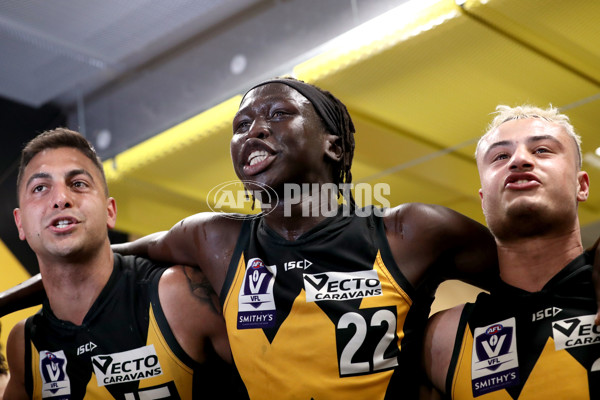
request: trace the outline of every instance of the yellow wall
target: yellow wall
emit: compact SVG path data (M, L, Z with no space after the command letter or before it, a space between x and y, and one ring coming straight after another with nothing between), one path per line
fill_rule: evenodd
M0 239L0 266L1 270L0 279L0 292L8 289L24 281L30 277L29 273L25 269ZM24 310L18 311L0 318L2 325L2 331L0 337L0 341L3 353L6 354L6 342L9 333L13 326L19 321L36 312L39 307L33 307Z

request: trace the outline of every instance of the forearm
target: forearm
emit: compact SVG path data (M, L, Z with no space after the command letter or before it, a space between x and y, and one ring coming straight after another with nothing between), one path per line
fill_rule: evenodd
M155 247L158 239L166 233L164 232L158 232L143 237L130 242L116 244L112 244L111 247L114 252L124 255L136 255L149 258L157 258L153 251L153 247Z
M442 258L449 262L449 268L444 268L442 275L447 279L457 279L489 291L499 278L497 250L495 240L490 231L483 225L465 216L452 212L446 221L451 221L444 226L449 227L445 241L452 244L449 248L449 254Z
M37 274L31 278L1 293L0 294L0 317L19 310L41 304L45 297L45 293L42 282L41 275Z

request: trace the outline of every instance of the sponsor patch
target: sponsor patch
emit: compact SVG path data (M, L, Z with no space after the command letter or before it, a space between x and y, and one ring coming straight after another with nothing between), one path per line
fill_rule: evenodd
M519 381L518 359L516 347L516 322L515 317L483 327L474 329L474 336L472 354L472 388L474 397L513 386L518 385Z
M273 291L277 269L275 265L271 266L266 266L260 258L252 258L247 263L243 284L241 285L238 301L239 304L237 325L238 329L268 328L275 326L275 318L276 310Z
M341 301L378 296L382 296L382 290L381 283L375 270L351 272L332 272L310 275L304 273L304 286L306 294L306 302L314 302L328 300Z
M150 345L123 352L104 355L96 355L91 358L98 385L103 386L127 382L136 381L161 375L163 374L154 345Z
M563 349L589 345L600 343L600 326L596 326L594 323L594 315L586 315L582 316L569 318L557 321L552 324L553 336L555 343L555 348L557 351Z
M49 398L61 396L70 397L70 381L66 372L67 362L67 358L62 350L54 352L46 351L39 351L40 365L39 364L42 381L42 398Z

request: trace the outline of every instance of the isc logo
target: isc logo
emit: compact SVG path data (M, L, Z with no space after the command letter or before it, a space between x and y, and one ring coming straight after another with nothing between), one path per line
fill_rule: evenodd
M534 321L538 321L548 317L552 317L555 316L562 311L562 309L555 307L552 307L541 310L540 310L532 314L532 322Z
M91 351L97 347L97 345L92 342L89 342L85 344L78 347L77 350L77 355L80 355Z
M285 271L287 271L293 269L299 269L306 270L309 266L313 264L313 263L305 259L304 260L292 261L291 261L284 263L284 267Z

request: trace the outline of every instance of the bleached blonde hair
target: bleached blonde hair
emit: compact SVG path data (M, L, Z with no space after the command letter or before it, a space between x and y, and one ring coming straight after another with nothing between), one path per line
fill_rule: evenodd
M475 154L476 159L481 144L491 133L502 124L508 121L520 119L537 118L562 126L567 134L574 140L576 146L578 158L578 166L581 170L582 164L581 137L575 131L567 115L560 113L559 109L551 105L546 109L526 104L520 106L512 107L505 105L498 105L496 108L495 117L488 126L486 131L482 137L478 141Z

